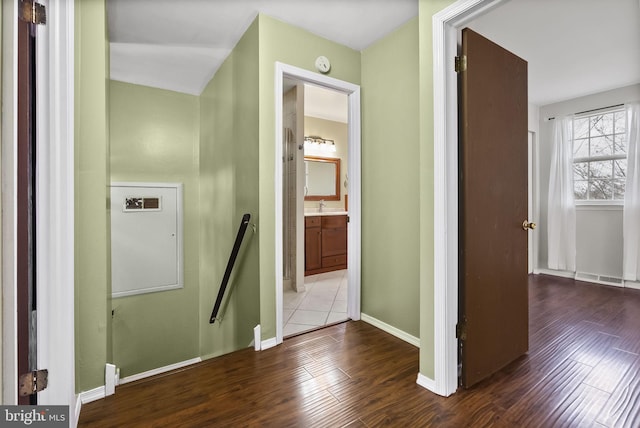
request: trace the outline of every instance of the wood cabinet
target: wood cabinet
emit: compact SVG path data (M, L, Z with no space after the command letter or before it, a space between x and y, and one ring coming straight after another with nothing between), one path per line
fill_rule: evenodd
M305 217L305 275L308 275L308 271L316 270L322 268L322 258L321 217Z
M305 217L305 276L325 272L343 269L347 268L347 215L332 215L330 216L311 216Z

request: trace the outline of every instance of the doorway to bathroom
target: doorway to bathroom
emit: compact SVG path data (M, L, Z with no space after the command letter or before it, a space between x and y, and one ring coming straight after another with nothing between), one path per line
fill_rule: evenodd
M281 344L283 338L346 320L360 318L360 143L359 86L282 64L278 64L276 75L276 229L276 341Z
M347 297L348 279L347 275L348 175L348 98L344 93L285 77L283 91L283 249L283 337L291 336L330 324L347 320Z

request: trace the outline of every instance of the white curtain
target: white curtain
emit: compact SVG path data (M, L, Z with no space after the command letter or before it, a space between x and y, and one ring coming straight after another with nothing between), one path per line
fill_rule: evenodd
M635 281L640 279L640 130L640 103L633 103L625 106L627 122L626 134L628 149L627 171L623 219L623 238L624 242L623 253L623 274L625 280Z
M573 176L573 127L571 117L553 120L552 139L553 139L549 186L547 226L548 242L548 268L576 272L576 215L574 199Z

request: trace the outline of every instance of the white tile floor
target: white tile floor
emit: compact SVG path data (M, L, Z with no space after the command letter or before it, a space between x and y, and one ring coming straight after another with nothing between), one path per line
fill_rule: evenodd
M347 270L339 270L305 277L305 292L298 293L292 290L285 290L283 296L283 305L284 309L283 318L284 325L283 332L284 337L296 334L325 325L347 320Z

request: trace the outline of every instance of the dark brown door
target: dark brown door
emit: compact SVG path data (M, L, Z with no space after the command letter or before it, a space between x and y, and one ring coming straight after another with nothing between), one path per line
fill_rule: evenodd
M527 233L521 224L527 219L527 65L525 61L469 29L462 31L462 53L466 58L466 70L460 72L460 222L459 226L460 248L460 321L465 327L460 336L463 387L469 387L497 371L528 351L527 248Z
M18 133L16 174L17 182L17 220L17 273L17 344L18 376L36 369L35 332L35 321L32 317L36 302L35 287L35 182L35 74L35 31L32 31L32 25L18 18L18 60L17 129ZM24 396L18 395L18 404L36 404L36 395Z

